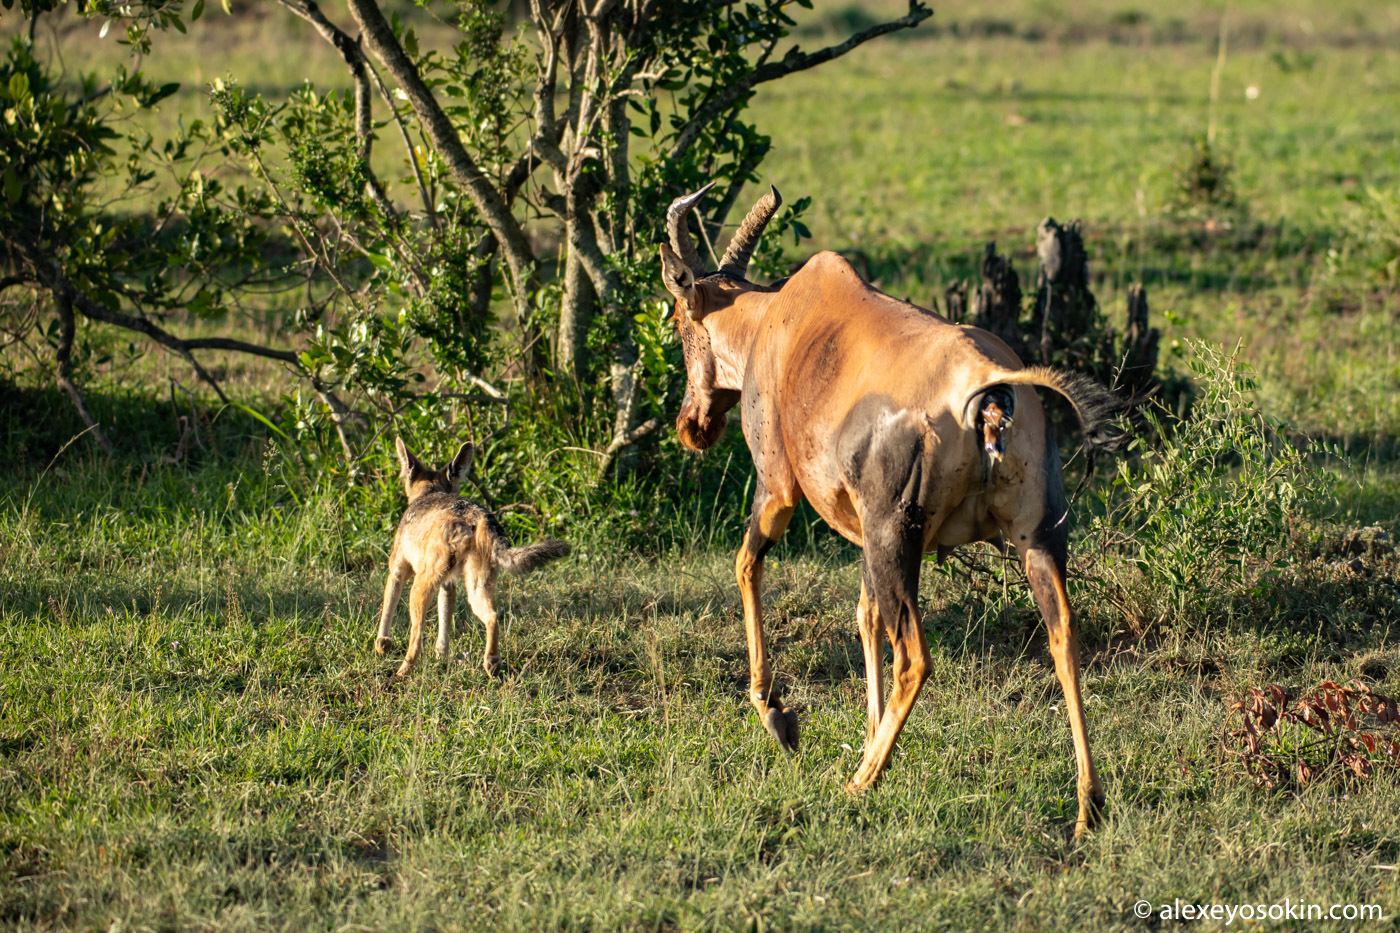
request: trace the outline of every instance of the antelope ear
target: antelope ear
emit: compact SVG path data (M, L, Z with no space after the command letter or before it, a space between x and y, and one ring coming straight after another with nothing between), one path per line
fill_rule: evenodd
M424 468L416 456L409 451L401 437L396 437L396 449L402 477L407 480L416 471L422 471Z
M660 255L662 263L662 274L663 282L668 290L677 300L693 306L695 294L695 273L668 244L662 243L660 247Z
M471 442L465 442L461 446L446 470L448 479L454 490L459 489L473 460L475 447Z

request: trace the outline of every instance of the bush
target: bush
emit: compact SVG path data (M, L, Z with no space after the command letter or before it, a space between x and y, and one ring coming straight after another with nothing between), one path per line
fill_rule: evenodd
M1139 631L1173 614L1191 618L1222 597L1243 591L1265 596L1289 563L1305 556L1298 534L1305 511L1324 515L1335 502L1335 479L1316 455L1323 449L1308 440L1299 441L1286 424L1263 413L1252 395L1257 385L1246 363L1205 342L1193 342L1190 364L1198 393L1186 417L1174 421L1160 406L1144 411L1147 430L1131 443L1130 456L1120 461L1111 486L1099 495L1100 507L1087 530L1105 559L1105 575L1090 577L1102 597L1119 606Z
M1176 213L1187 216L1212 216L1233 212L1240 206L1232 178L1234 165L1206 136L1199 136L1192 141L1188 155L1176 174L1176 186L1171 206Z

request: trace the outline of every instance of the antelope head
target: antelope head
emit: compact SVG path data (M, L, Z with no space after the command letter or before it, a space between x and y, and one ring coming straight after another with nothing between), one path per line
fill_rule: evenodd
M716 272L707 274L686 225L689 213L712 186L713 182L693 194L676 198L667 211L668 244L660 245L663 282L675 300L671 314L681 343L687 371L687 386L675 427L684 446L696 451L705 451L719 439L726 423L728 411L740 398L739 388L717 386L714 343L709 316L732 305L741 294L757 291L769 291L746 280L748 263L762 233L782 202L775 187L755 204L731 240Z

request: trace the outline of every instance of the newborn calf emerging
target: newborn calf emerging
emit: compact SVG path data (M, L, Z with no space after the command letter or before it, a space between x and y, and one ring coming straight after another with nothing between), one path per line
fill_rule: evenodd
M407 653L394 678L403 678L417 662L421 648L423 622L429 602L436 593L439 625L436 652L439 659L447 656L455 606L456 578L460 576L471 608L485 626L486 639L482 665L493 676L499 668L498 625L494 602L498 570L522 574L569 553L568 543L552 540L513 549L498 519L482 506L458 494L474 452L473 444L465 442L451 462L440 470L430 469L408 450L400 437L396 446L408 503L397 529L389 560L389 568L375 652L383 655L391 645L391 624L404 582L412 574L414 580L410 595L411 632Z

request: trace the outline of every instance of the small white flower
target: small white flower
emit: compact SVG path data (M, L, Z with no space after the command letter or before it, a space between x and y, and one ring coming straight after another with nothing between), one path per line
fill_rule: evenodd
M1249 85L1245 90L1245 96L1247 100L1254 100L1258 98L1260 94L1260 89L1255 85Z

